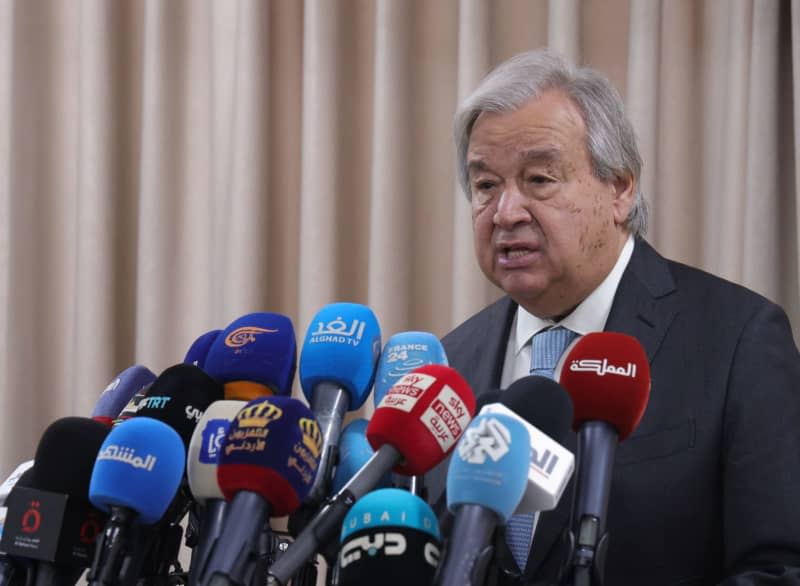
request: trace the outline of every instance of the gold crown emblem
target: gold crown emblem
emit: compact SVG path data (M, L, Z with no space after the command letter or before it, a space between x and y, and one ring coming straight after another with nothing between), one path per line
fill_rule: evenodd
M319 458L323 440L319 426L316 420L307 418L301 418L299 421L299 426L303 435L303 443L311 452L315 458Z
M265 427L270 423L281 418L284 411L275 405L268 402L263 402L243 409L237 414L236 418L239 423L239 427L254 427L261 428Z
M270 329L251 326L245 326L236 329L227 336L225 340L225 345L234 348L239 348L256 340L256 335L267 333L275 333L279 331L276 329Z

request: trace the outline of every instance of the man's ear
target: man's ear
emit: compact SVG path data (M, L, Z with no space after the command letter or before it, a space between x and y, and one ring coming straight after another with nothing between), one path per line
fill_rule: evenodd
M636 179L632 175L628 175L617 177L611 183L614 198L612 204L615 223L619 225L624 224L633 206L636 183Z

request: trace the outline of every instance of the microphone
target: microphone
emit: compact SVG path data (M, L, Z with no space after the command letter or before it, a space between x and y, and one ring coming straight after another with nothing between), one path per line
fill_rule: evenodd
M299 376L304 395L309 402L318 422L323 440L319 471L308 495L308 505L312 506L322 501L329 493L331 479L337 459L337 449L345 413L361 407L370 393L381 346L381 337L379 325L373 311L364 305L352 303L335 303L326 306L315 315L306 334L300 358Z
M181 363L165 369L153 383L146 396L138 405L136 417L150 417L168 425L178 433L184 445L184 454L188 447L197 424L210 404L223 398L223 389L221 385L198 367ZM197 524L192 501L186 481L182 479L181 485L170 506L156 525L151 528L144 550L137 552L144 556L141 572L144 579L168 576L172 566L179 567L177 562L183 535L182 519L190 511L190 522L186 541L190 541Z
M34 464L34 460L28 460L18 465L0 486L0 508L4 505L10 493L20 480L20 479L27 471L31 469ZM24 484L20 486L25 486Z
M8 509L1 543L3 551L17 559L37 560L29 566L28 582L40 585L51 584L62 585L74 585L90 561L95 539L103 522L102 516L89 503L87 498L90 476L95 457L109 432L106 426L89 418L67 417L53 422L44 432L37 447L33 466L22 478L10 493L7 503Z
M637 427L645 411L649 397L650 385L649 363L645 351L635 338L620 333L594 332L581 337L566 357L561 376L561 383L570 395L574 406L574 428L578 435L578 468L571 514L570 554L568 567L564 569L577 584L603 584L606 551L608 547L608 535L605 530L615 451L619 441L624 441Z
M441 365L425 365L402 377L389 391L379 405L367 427L367 439L375 451L374 455L310 522L283 554L269 569L271 581L285 584L298 569L335 536L337 528L354 502L378 483L380 478L389 470L408 475L422 475L443 460L452 450L474 414L475 399L467 382L452 368Z
M345 518L341 533L341 545L337 569L339 586L374 586L378 575L382 586L406 586L410 584L430 584L439 561L441 540L435 515L429 505L418 497L402 489L387 488L371 492L357 501Z
M92 418L105 424L110 427L133 397L145 387L151 384L156 378L155 374L146 367L141 365L134 365L121 372L105 389L101 394L91 414Z
M448 365L448 360L444 349L438 338L431 333L418 331L409 331L395 334L390 337L385 346L378 365L373 396L374 405L377 406L392 386L404 375L421 366L428 364L437 364Z
M147 532L140 532L136 525L152 525L162 518L177 492L184 474L185 460L185 448L180 435L166 423L147 417L139 416L128 420L114 427L103 442L92 472L88 493L91 503L111 516L97 544L93 562L87 578L90 585L134 584L138 578L142 559L140 553L145 546L141 541L147 539Z
M549 378L540 376L526 376L516 381L500 393L497 401L485 405L481 410L480 414L497 413L513 417L524 424L529 434L531 453L526 490L514 514L532 513L552 510L556 508L574 471L575 461L573 454L564 447L573 419L573 407L570 397L562 386Z
M448 365L448 361L445 351L438 338L429 332L408 331L395 334L387 341L378 364L378 368L373 396L374 404L378 405L388 391L401 377L414 369L427 364L437 364ZM423 483L423 477L419 476L410 478L400 476L395 478L396 484L406 486L415 494L426 499L426 493Z
M294 329L289 318L281 314L261 312L244 315L233 322L219 334L212 344L205 359L204 370L224 385L224 399L247 401L267 395L290 395L295 371L297 350Z
M137 406L136 417L149 417L166 423L176 431L187 450L195 429L208 406L223 398L223 389L221 385L198 367L181 363L170 367L163 371L151 385L146 395Z
M192 344L185 355L183 362L185 364L190 364L198 367L204 370L206 358L212 345L223 330L216 329L207 332L198 337Z
M527 468L531 458L531 442L526 425L517 417L499 413L484 413L477 416L464 433L450 462L447 478L447 507L455 514L453 532L434 584L441 586L483 585L489 564L493 556L492 537L497 524L505 525L525 493L528 482Z
M366 430L369 422L365 419L353 419L343 430L339 442L339 462L335 470L331 486L331 493L338 493L345 485L373 456L374 452L366 437ZM377 488L391 488L391 476L387 472L376 485Z
M246 403L242 401L223 401L213 402L207 409L195 429L190 442L187 460L187 475L189 486L195 500L204 507L197 544L193 549L189 575L189 584L196 584L198 568L204 564L212 544L220 536L226 511L226 502L217 480L218 457L231 422Z
M322 440L319 428L312 412L301 402L292 398L275 396L253 400L242 408L231 423L219 454L217 477L221 489L229 504L220 536L213 543L206 563L198 569L198 584L204 586L211 584L249 584L259 579L257 559L261 547L260 542L267 520L271 516L284 516L296 509L309 492L318 469Z

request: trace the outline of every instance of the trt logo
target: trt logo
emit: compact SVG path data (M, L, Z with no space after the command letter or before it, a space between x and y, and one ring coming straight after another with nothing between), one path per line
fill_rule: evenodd
M485 462L487 457L496 462L508 453L511 436L509 431L499 420L489 417L485 417L475 421L467 428L461 441L458 446L458 454L461 459L471 464L481 465Z
M401 533L391 532L387 533L376 533L372 537L365 535L350 541L344 545L341 551L340 562L341 568L345 568L352 563L361 559L363 551L370 556L376 556L382 548L385 556L398 556L404 554L407 548L407 543L405 538Z

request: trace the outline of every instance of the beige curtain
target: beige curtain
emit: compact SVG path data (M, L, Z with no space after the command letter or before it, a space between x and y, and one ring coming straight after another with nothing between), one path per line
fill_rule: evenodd
M798 207L800 119L800 0L14 0L0 0L0 414L4 440L0 449L0 477L31 456L44 427L58 416L89 414L101 390L116 373L138 361L157 372L180 360L195 336L252 310L278 311L291 316L301 340L313 314L327 303L346 299L371 305L385 334L420 328L440 335L499 295L485 282L474 261L468 204L456 188L450 120L456 107L489 68L517 52L547 44L606 73L622 93L638 132L645 163L643 183L654 212L650 240L666 255L705 268L753 288L782 304L800 328Z

